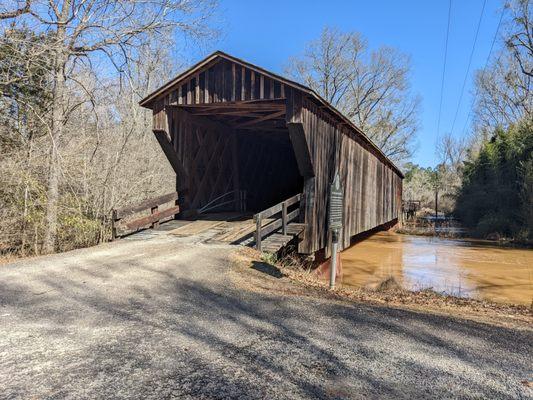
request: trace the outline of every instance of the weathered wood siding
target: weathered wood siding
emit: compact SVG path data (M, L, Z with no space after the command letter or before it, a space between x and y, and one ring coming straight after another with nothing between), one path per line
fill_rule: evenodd
M304 187L303 212L306 225L303 242L299 245L299 251L303 253L311 253L324 248L328 243L328 233L327 213L329 185L333 178L335 167L338 138L340 133L337 128L323 117L316 106L309 101L304 100L302 110L302 121L315 176L307 178Z
M401 177L389 166L381 160L348 127L343 127L333 118L308 99L303 99L302 120L314 168L315 176L307 180L305 194L305 220L306 224L305 237L299 248L300 252L309 253L319 250L327 246L330 240L327 222L327 213L329 186L336 169L338 169L345 193L344 206L344 224L341 239L342 248L348 247L353 236L394 220L398 216L401 194Z
M343 134L340 147L339 166L339 173L344 186L345 193L344 212L344 225L341 238L344 249L350 245L350 238L355 235L369 230L392 221L398 216L400 201L397 194L401 192L401 178L388 166L381 161L348 134Z
M285 85L280 82L252 69L224 59L220 59L210 65L205 66L202 70L198 71L195 75L184 80L177 85L165 95L165 104L187 105L196 104L204 104L222 102L285 98Z

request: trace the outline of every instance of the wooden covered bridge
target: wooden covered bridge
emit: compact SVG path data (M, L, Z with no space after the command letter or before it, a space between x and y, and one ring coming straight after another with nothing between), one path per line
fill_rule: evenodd
M348 247L353 236L396 220L401 208L402 173L354 124L309 88L224 53L215 52L142 100L140 105L153 110L153 131L176 174L176 182L178 219L206 219L205 214L224 213L241 222L242 239L249 235L260 250L275 251L294 238L298 238L298 251L307 255L327 248L330 237L327 214L329 186L337 170L344 188L343 223L340 248ZM245 230L242 220L251 221L252 215L254 219Z

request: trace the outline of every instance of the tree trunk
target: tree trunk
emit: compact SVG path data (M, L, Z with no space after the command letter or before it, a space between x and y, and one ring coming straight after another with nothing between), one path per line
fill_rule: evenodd
M47 192L46 225L45 235L43 245L43 253L47 254L55 252L56 239L57 237L57 221L59 197L59 173L57 141L60 137L61 129L53 129L53 141L50 154L49 163L49 172Z
M25 177L24 190L23 216L22 225L21 254L25 256L27 244L27 240L28 232L27 234L28 221L29 205L28 207L29 199L29 195L30 189L27 177L26 179ZM29 135L27 146L28 146L28 150L26 156L25 167L27 171L31 170L33 143L33 139L32 135Z
M64 123L66 83L64 73L64 68L68 58L65 46L65 35L66 37L65 24L68 19L70 10L70 0L65 0L62 6L61 17L57 27L56 38L56 52L54 66L54 83L52 92L53 96L51 130L51 147L49 159L49 171L47 193L46 220L46 225L43 246L43 251L46 255L55 251L57 235L58 206L60 193L59 192L59 177L60 173L59 158L59 149Z
M59 194L59 143L61 139L63 127L63 97L65 84L62 69L57 68L53 93L53 101L51 146L49 158L49 170L47 192L47 201L45 222L46 222L43 246L43 253L47 254L55 252L57 233L57 225ZM62 58L58 56L58 61Z

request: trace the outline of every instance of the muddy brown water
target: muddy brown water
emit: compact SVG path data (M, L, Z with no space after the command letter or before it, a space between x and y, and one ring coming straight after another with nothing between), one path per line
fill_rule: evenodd
M342 285L375 289L385 286L397 285L408 290L421 290L430 288L436 291L456 296L473 298L504 303L531 305L533 300L533 250L498 247L481 242L406 235L402 235L391 232L379 232L356 244L341 253L342 265Z

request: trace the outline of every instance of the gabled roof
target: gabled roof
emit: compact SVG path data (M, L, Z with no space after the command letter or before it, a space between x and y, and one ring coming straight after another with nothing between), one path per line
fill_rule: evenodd
M213 63L218 59L224 59L243 66L260 73L270 78L278 81L288 86L303 92L310 96L336 116L345 124L354 130L372 147L383 157L387 160L395 171L403 178L404 176L400 169L374 144L372 140L367 137L361 129L312 89L299 83L266 70L258 66L220 51L216 51L203 59L162 86L142 99L139 103L142 107L150 108L152 102L169 90L170 90L184 80L194 75L205 67Z

